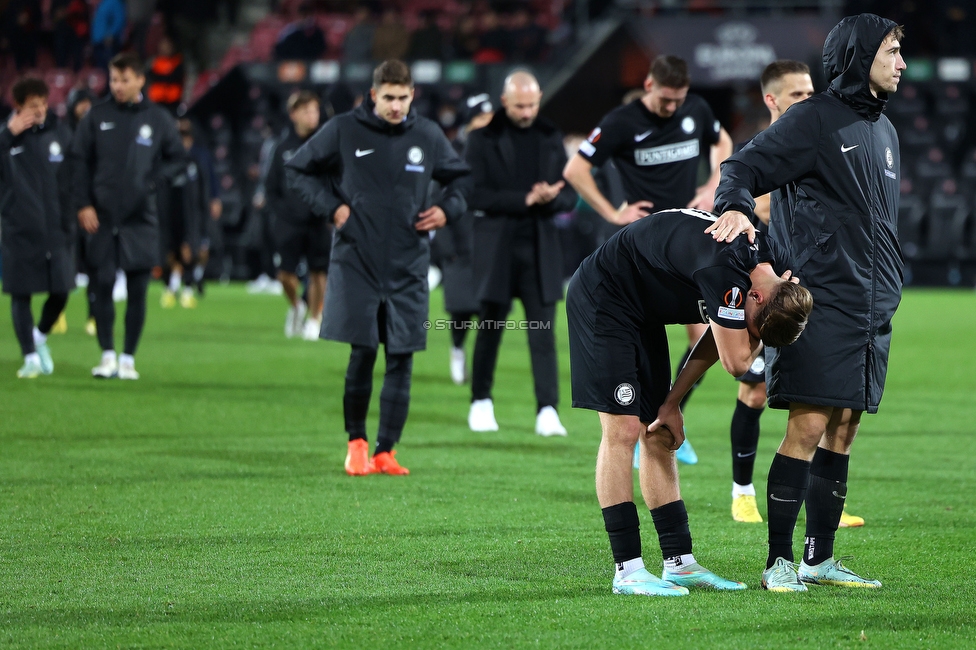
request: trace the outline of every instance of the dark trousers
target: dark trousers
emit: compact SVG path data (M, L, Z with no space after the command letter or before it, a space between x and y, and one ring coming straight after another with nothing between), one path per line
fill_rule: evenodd
M512 251L512 295L519 297L524 307L534 385L538 409L548 406L557 407L559 397L557 359L554 330L555 304L543 302L534 240L520 240L516 241ZM499 349L505 326L505 320L511 310L511 303L484 302L482 306L481 325L476 339L472 372L472 399L477 400L491 398L491 394Z
M31 310L31 295L12 295L11 300L11 313L14 330L24 356L36 352L33 335L34 322ZM44 304L38 329L42 334L48 334L65 307L68 299L68 294L51 293Z
M147 305L146 301L150 278L150 271L126 271L128 295L125 318L125 331L124 354L134 355L140 340L145 321ZM94 315L96 322L98 340L103 351L114 350L114 325L116 314L112 295L114 283L114 273L110 282L97 282L95 289ZM98 280L103 274L94 274L92 277Z

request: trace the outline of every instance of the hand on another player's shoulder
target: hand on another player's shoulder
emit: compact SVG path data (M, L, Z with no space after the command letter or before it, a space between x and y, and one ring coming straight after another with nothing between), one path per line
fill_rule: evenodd
M741 234L745 233L752 244L755 240L756 228L745 214L739 211L733 210L729 210L724 213L711 225L703 232L711 234L714 240L730 243Z

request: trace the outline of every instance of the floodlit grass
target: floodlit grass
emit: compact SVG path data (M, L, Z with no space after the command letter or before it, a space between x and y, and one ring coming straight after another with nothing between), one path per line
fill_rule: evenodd
M243 287L213 287L197 310L161 310L156 285L138 362L139 382L93 381L88 371L99 359L96 342L82 332L84 306L80 292L69 303L69 333L50 339L57 372L31 381L14 378L21 360L9 321L8 300L2 300L0 364L0 647L128 648L209 647L565 647L594 648L973 647L976 642L976 578L971 557L976 537L976 345L976 297L970 292L908 291L896 321L888 388L880 415L865 418L852 462L848 508L868 520L864 528L838 531L837 554L854 554L853 568L886 583L879 592L820 588L802 595L772 595L757 589L765 551L765 526L736 524L730 518L729 422L735 398L735 382L714 368L688 408L687 427L702 462L680 470L698 558L714 571L750 584L746 593L694 593L680 600L611 596L612 561L592 483L599 428L596 413L569 409L569 370L564 315L558 320L565 440L533 436L534 404L524 332L506 332L494 396L501 432L479 435L466 430L468 388L453 386L447 373L448 332L431 331L429 351L416 356L411 413L398 457L413 475L351 478L343 473L342 389L348 346L283 339L284 300L245 294ZM786 424L782 411L764 414L756 479L761 495L769 462ZM646 561L656 567L660 557L649 514L641 504ZM383 361L379 361L369 428L374 437ZM683 351L682 328L672 331L675 358ZM442 317L438 291L432 315Z

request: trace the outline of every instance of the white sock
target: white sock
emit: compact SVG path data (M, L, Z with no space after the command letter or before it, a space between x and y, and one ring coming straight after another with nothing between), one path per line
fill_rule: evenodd
M645 567L641 556L640 557L621 563L616 563L615 579L624 579L636 571Z
M134 368L134 359L133 355L125 354L119 355L119 365Z
M204 275L204 268L198 264L194 269L193 274L193 278L195 282L199 282L203 279Z
M41 363L39 355L37 352L30 353L25 355L24 360L25 358L25 363L37 365L39 366Z
M107 350L103 351L102 358L102 363L110 362L114 363L117 362L116 353L114 350Z
M46 343L47 337L45 334L41 333L37 327L33 327L33 338L35 346L42 345Z
M747 485L740 485L734 482L733 481L732 492L733 499L742 496L756 496L756 492L753 484L751 483Z
M679 556L668 558L664 560L664 568L667 570L674 570L687 565L694 564L696 561L693 554L684 554Z
M171 292L175 293L179 291L181 284L181 275L175 271L171 271L168 288Z

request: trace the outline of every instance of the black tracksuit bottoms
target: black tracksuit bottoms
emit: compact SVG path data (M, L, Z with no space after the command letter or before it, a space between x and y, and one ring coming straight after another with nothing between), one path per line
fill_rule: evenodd
M528 339L533 377L538 411L547 406L557 407L559 396L557 360L554 329L555 303L543 303L540 276L538 268L536 245L534 239L520 238L514 242L512 253L512 295L519 297L525 310ZM472 399L477 400L490 398L505 321L511 309L511 303L482 302L481 327L478 331L475 346L472 373Z

